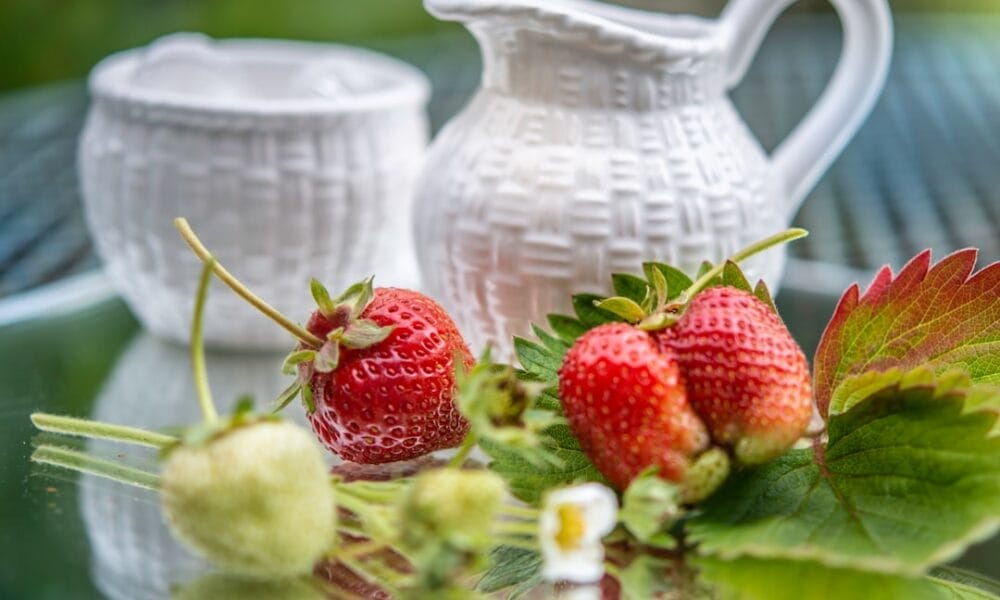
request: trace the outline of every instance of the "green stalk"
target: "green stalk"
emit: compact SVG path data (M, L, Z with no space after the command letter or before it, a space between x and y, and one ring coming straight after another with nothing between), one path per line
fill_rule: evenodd
M373 488L366 485L359 485L354 483L346 484L335 485L335 490L340 494L345 494L353 497L359 500L373 504L387 504L393 502L399 493L403 488L394 486L393 489L385 489Z
M728 260L737 263L773 247L808 236L808 231L800 228L791 228L750 245L732 255ZM680 304L697 294L713 279L723 272L726 261L722 261L697 279L682 295L678 300Z
M313 348L320 348L325 342L307 330L292 321L251 291L216 261L191 228L186 219L177 217L174 222L176 227L184 239L197 256L205 263L213 262L211 268L217 277L238 295L264 314L304 343Z
M107 440L115 442L130 443L160 449L176 443L177 439L172 436L138 428L110 424L84 419L54 415L36 412L31 415L31 422L41 431Z
M532 520L537 520L541 514L541 510L530 506L522 506L510 504L503 504L500 509L501 514L512 517L515 517Z
M339 492L336 497L338 505L355 514L363 525L367 516L371 516L371 511L376 507L367 499L354 494L345 494L342 490L338 490Z
M207 374L203 340L202 326L204 310L210 280L215 262L214 258L210 257L206 261L202 270L197 290L192 323L191 340L191 355L193 376L197 397L205 422L212 423L218 422L218 414L211 395Z
M47 464L79 472L87 473L109 479L121 483L155 491L159 488L159 477L155 474L91 456L82 452L50 445L42 445L35 450L31 457L31 461L43 464Z
M360 578L368 583L378 587L388 593L391 598L400 598L404 597L401 591L397 586L402 580L401 574L390 568L381 570L377 575L371 571L358 560L348 557L338 557L340 562Z
M512 521L499 521L495 524L497 530L503 534L520 534L532 536L536 536L538 531L538 526L537 522Z
M465 461L468 457L476 442L475 435L470 431L464 439L457 453L450 460L447 465L448 468L461 468Z

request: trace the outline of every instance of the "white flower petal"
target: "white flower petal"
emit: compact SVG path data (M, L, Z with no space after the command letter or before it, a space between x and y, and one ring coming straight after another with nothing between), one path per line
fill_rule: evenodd
M604 548L600 540L615 527L617 519L617 498L612 490L597 483L589 483L553 491L547 498L539 522L539 539L544 561L542 575L550 581L564 580L579 583L592 583L600 580L604 573ZM582 518L582 529L574 547L566 549L558 539L563 525L560 510L568 505L575 507Z

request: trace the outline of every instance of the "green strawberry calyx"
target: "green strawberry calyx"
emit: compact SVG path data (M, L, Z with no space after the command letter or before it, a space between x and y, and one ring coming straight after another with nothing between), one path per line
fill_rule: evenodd
M314 373L330 373L337 369L344 349L359 350L371 347L384 341L394 330L395 326L382 326L372 320L361 318L362 313L374 297L373 276L349 286L339 297L332 298L326 287L316 279L310 281L311 292L321 315L334 325L333 329L317 343L300 338L300 345L286 357L281 370L287 375L297 375L297 380L278 397L276 410L283 409L300 391L307 409L311 414L315 409L308 383Z
M656 263L646 263L642 266L647 279L641 281L646 287L645 297L640 301L622 295L593 301L595 306L647 331L655 331L671 326L678 320L690 301L700 292L709 287L727 285L753 294L776 312L770 292L762 280L753 288L737 264L770 248L807 236L808 232L803 229L791 228L746 247L718 264L704 263L696 280L677 294L672 290L667 277L674 268Z

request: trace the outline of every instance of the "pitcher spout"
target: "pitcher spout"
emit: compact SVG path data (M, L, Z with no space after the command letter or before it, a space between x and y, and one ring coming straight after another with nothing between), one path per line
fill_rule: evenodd
M471 27L516 23L526 26L530 24L547 27L555 34L577 35L590 34L609 44L617 43L624 44L638 52L686 54L711 47L717 47L721 35L715 21L690 15L681 15L616 6L593 0L424 0L425 8L438 19L462 22Z
M463 22L477 38L484 58L483 88L524 98L531 98L554 104L633 110L656 110L705 101L723 94L722 40L714 21L692 16L652 12L610 5L592 0L425 0L426 9L439 18Z

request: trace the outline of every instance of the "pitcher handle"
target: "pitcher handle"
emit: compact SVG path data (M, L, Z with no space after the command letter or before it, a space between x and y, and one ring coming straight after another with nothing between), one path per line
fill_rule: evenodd
M872 109L885 83L891 58L893 38L891 16L887 0L831 0L843 25L843 49L833 76L817 102L798 125L772 153L772 168L785 188L786 214L790 220L804 199L856 132ZM720 19L728 54L727 87L732 88L742 80L767 31L781 12L796 0L730 0Z

